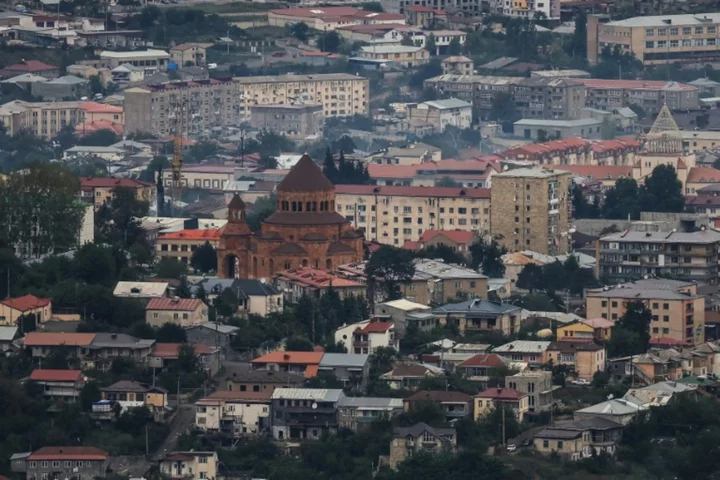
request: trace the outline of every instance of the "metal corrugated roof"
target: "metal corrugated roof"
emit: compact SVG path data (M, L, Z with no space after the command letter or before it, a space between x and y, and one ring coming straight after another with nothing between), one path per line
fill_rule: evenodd
M338 402L344 395L342 389L323 389L301 388L276 388L273 393L272 400L281 399L310 400L328 402Z

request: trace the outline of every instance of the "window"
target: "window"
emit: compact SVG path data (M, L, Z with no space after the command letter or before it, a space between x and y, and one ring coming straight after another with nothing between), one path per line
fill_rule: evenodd
M208 461L207 457L202 456L198 458L198 463L203 464L207 464L208 462Z
M664 303L663 306L663 310L669 310L669 305L668 303Z
M60 461L53 461L52 463L52 467L55 468L60 468Z
M607 301L602 301L601 304L602 307L607 307Z
M663 328L662 331L663 334L669 334L669 328Z
M708 26L707 31L708 34L712 34L716 33L716 27L714 26Z
M564 442L559 440L557 443L558 449L562 449L564 444Z
M665 315L663 317L663 322L669 322L669 316Z
M543 448L549 448L549 441L547 440L543 440Z
M679 29L676 27L672 28L670 28L670 34L671 36L680 34L679 33Z
M690 35L691 33L691 27L683 27L682 31L683 35Z
M611 305L613 308L617 308L618 304L617 301L613 301L612 300Z
M656 327L652 329L653 334L658 334L659 332L659 328Z
M646 41L645 43L645 47L646 49L650 49L654 48L654 41Z
M663 28L659 29L658 30L658 36L666 36L667 34L667 30Z
M202 479L206 479L207 477L207 473L205 472L199 472L199 478Z
M654 34L654 29L646 29L646 37L652 37Z
M695 27L695 34L703 34L704 29L703 28L702 26L698 27Z
M71 468L72 466L72 462L70 461L65 461L65 467L67 468Z
M652 309L658 309L659 307L659 303L653 303L652 305Z
M36 461L33 461L29 462L29 467L33 469L36 468L37 468L37 463Z

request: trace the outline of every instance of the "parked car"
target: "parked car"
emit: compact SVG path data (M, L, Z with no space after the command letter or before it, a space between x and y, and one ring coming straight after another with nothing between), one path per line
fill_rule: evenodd
M574 385L583 386L588 386L592 383L587 380L583 379L577 379L570 382Z
M508 444L506 447L507 452L513 452L517 450L517 446L514 444Z
M528 447L533 445L533 441L531 438L529 438L525 440L521 443L522 448L523 447Z

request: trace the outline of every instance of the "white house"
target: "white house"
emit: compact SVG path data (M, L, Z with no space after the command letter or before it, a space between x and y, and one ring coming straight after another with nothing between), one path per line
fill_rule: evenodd
M422 124L431 125L437 133L441 133L449 126L465 129L472 127L472 104L463 100L451 98L452 99L429 101L416 104L408 105L408 119L411 124L418 125Z
M258 392L238 391L218 391L195 403L195 428L208 432L222 432L236 437L249 434L258 434L270 427L270 408L272 389Z
M335 342L343 344L349 353L362 354L373 354L377 348L387 347L399 350L399 340L395 332L394 322L376 318L340 327L335 331Z

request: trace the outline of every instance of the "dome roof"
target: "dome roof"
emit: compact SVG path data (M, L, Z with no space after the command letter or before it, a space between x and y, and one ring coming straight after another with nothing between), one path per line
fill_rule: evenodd
M334 186L322 171L322 169L311 159L309 155L305 154L301 158L296 165L292 167L290 171L283 180L277 187L277 191L322 191L333 190Z

